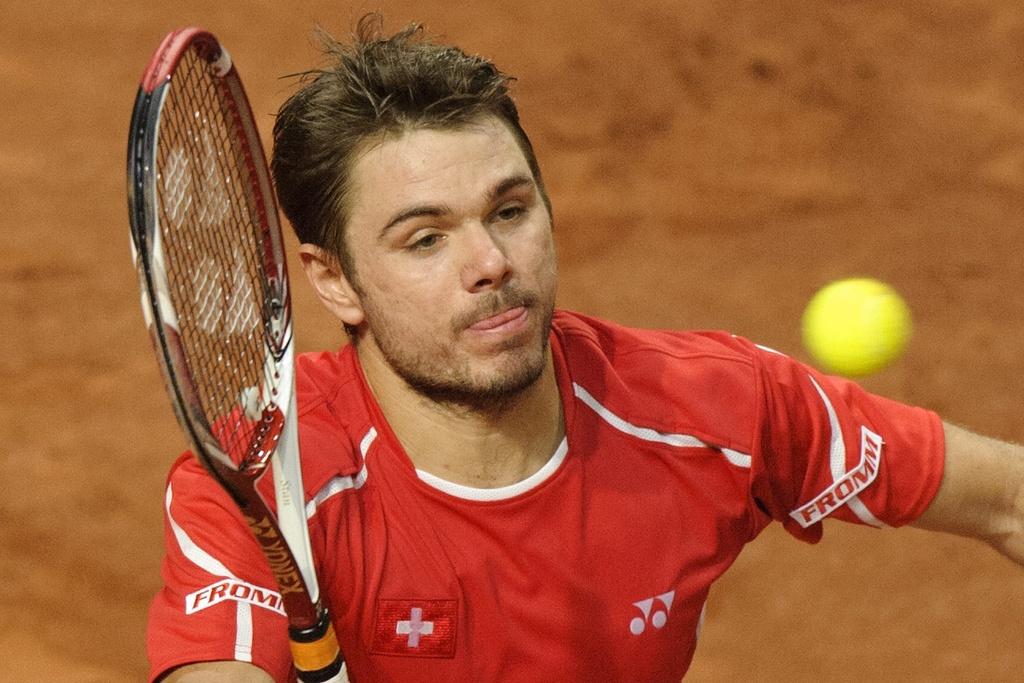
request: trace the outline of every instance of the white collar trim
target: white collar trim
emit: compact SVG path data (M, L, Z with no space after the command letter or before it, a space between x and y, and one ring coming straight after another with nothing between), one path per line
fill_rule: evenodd
M425 471L417 469L416 472L419 479L431 487L458 498L475 501L496 501L508 499L522 494L535 488L548 479L559 467L566 457L568 449L567 438L563 438L559 446L547 462L539 469L527 478L508 486L493 488L481 488L471 487L447 481Z

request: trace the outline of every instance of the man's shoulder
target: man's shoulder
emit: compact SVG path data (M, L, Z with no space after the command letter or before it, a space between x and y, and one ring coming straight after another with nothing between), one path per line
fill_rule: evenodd
M363 465L358 444L370 422L367 406L367 397L352 348L346 345L337 351L325 351L300 354L296 360L296 386L298 409L300 449L302 456L304 484L307 491L316 491L328 480L336 476L347 476L359 471Z
M636 328L570 311L558 310L552 324L567 348L575 350L588 348L606 358L610 363L634 366L648 361L657 363L659 359L673 358L692 362L703 359L709 362L717 361L748 366L753 364L757 347L752 342L724 331L708 330L669 330Z
M301 353L296 357L295 365L296 388L299 405L300 414L311 411L321 404L339 398L345 400L344 389L358 380L358 366L354 359L354 352L351 346L347 344L335 351L321 351Z
M750 448L749 439L757 413L759 349L753 343L725 332L707 331L669 331L631 328L610 322L566 312L559 312L554 325L573 391L623 419L667 433L685 433L731 448Z

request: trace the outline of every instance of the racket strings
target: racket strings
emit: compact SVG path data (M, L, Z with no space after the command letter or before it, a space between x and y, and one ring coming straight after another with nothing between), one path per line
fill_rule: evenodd
M208 431L236 462L244 456L252 440L258 437L263 410L274 404L279 381L267 352L266 331L275 307L265 273L270 250L266 244L265 215L245 138L238 131L238 114L233 101L220 79L211 74L208 62L189 49L175 73L162 109L160 145L157 151L157 192L170 296L177 312L184 353L194 381Z

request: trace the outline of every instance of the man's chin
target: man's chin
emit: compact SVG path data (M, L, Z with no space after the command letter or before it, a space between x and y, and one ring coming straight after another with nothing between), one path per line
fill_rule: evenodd
M433 402L472 411L489 411L502 408L514 401L535 385L544 372L547 357L546 344L542 353L529 359L520 358L504 360L501 367L478 373L471 377L457 377L419 376L403 373L402 377L409 386L425 398Z

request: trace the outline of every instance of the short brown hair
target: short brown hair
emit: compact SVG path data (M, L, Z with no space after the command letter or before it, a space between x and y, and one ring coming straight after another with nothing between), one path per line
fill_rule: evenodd
M487 116L496 116L508 125L526 158L545 204L550 208L531 143L520 125L518 111L509 93L510 76L503 74L488 60L467 54L455 47L425 41L422 27L416 23L389 37L382 37L382 18L374 13L360 19L351 45L343 45L321 32L324 53L333 61L327 68L301 73L304 85L281 106L275 122L272 168L280 204L301 242L315 244L338 256L343 271L352 279L356 272L345 243L344 234L354 158L365 141L419 128L455 129Z

